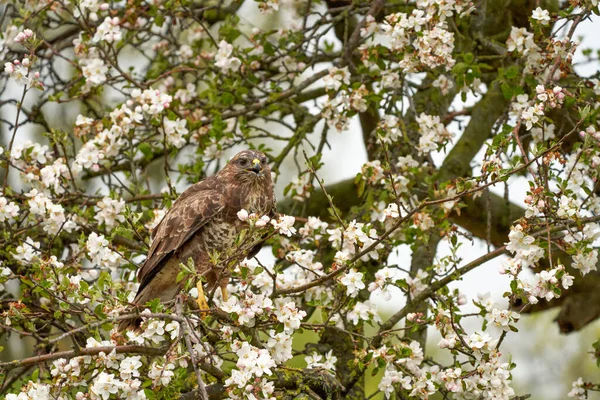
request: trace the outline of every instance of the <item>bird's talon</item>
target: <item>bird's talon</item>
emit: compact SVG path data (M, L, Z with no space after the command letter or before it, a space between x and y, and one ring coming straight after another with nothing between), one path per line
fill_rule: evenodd
M221 283L220 287L221 289L222 298L223 302L227 302L229 298L229 295L227 289L227 282L223 282L225 283Z
M210 309L208 304L203 290L202 281L199 280L196 286L198 291L198 295L197 302L199 308L201 312L201 316L204 320L208 314L207 311Z

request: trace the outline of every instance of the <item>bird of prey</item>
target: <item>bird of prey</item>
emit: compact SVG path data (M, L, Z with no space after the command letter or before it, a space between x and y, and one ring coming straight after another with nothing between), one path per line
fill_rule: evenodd
M229 272L226 266L213 263L215 254L226 254L235 248L234 260L242 260L247 257L253 257L261 248L261 238L247 238L242 245L236 248L236 240L240 232L249 226L238 218L238 213L242 208L251 213L273 217L275 213L275 201L270 169L266 157L262 152L254 150L244 150L235 155L220 172L193 185L182 193L153 232L153 240L146 259L137 275L140 285L134 303L141 307L148 301L158 298L163 302L173 300L183 286L183 282L177 283L177 276L180 271L180 263L188 264L188 259L192 259L199 274L203 275L207 283L207 290L213 291L219 284L224 301L228 296L226 289L229 279ZM208 309L200 279L197 284L198 292L198 303L201 310ZM119 331L138 327L141 320L123 320L119 326Z

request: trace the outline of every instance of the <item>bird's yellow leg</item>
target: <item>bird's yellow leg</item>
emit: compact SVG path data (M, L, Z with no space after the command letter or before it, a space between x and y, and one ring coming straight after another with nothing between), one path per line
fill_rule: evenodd
M223 302L227 302L229 297L227 290L227 286L228 282L226 280L225 282L221 282L220 285L222 297Z
M201 279L200 281L199 279L196 286L198 291L197 303L201 311L205 311L209 310L209 308L204 292ZM206 317L206 312L201 312L202 317Z

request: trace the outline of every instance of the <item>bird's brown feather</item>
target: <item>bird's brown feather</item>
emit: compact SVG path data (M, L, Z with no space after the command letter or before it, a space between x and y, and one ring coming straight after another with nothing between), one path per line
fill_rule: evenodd
M167 259L206 224L212 218L224 208L224 198L219 192L219 185L210 178L191 187L183 193L156 228L153 240L146 260L138 272L137 276L140 283L140 290L156 275Z

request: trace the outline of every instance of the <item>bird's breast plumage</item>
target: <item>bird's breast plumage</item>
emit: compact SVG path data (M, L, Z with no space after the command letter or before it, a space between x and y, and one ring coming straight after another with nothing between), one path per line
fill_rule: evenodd
M238 236L243 229L247 229L249 225L238 218L237 213L242 209L260 216L270 214L273 207L272 196L266 196L263 190L249 190L230 194L236 201L232 201L232 205L216 215L186 243L180 250L178 256L181 261L187 260L191 257L194 261L199 272L209 268L211 254L217 251L221 253L225 250L234 252L236 258L243 259L256 244L254 239L246 240L240 248L236 242ZM221 254L227 259L234 254Z
M265 195L267 194L262 191L255 190L257 191L250 191L245 199L242 199L242 208L250 213L254 213L260 215L269 214L272 208L272 205L270 201L270 197Z
M241 224L237 223L237 221L227 221L223 218L217 217L212 221L199 233L205 245L206 250L209 251L217 247L221 248L229 248L234 245L238 234L241 229Z

